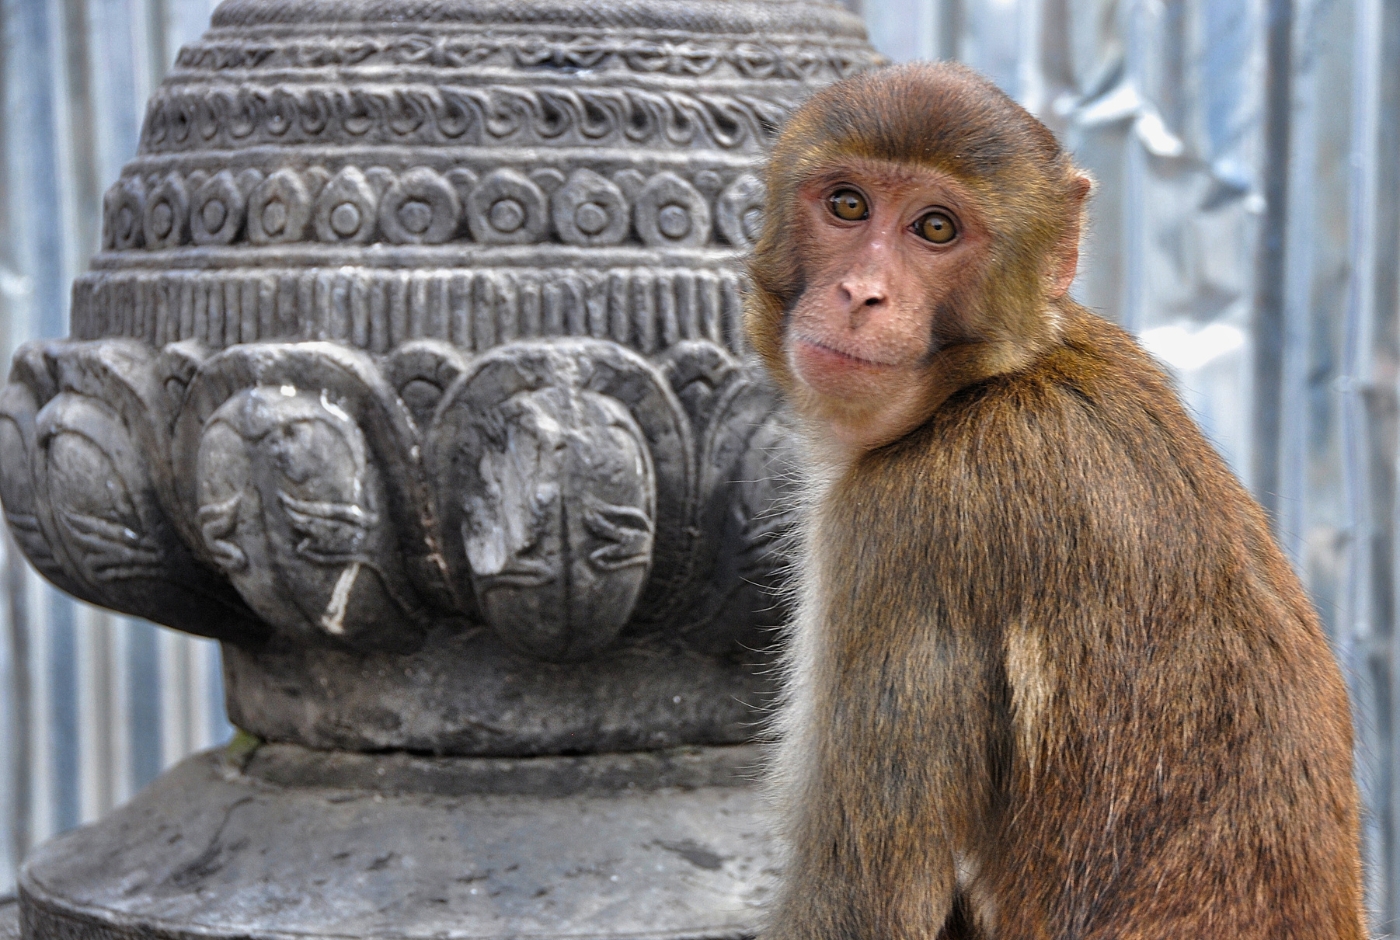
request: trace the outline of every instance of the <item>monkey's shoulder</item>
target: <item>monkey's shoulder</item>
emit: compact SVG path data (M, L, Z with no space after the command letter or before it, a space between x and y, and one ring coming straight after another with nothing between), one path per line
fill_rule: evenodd
M1123 329L1079 307L1068 307L1061 340L1023 369L989 378L950 400L943 430L984 445L994 440L1022 450L1032 446L1038 459L1082 464L1087 457L1116 458L1123 469L1230 478L1229 470L1185 409L1173 384L1155 360Z
M1165 373L1123 330L1085 311L1070 311L1062 342L1023 369L984 380L952 396L917 435L911 435L890 458L908 471L893 475L921 505L937 500L957 504L965 518L972 507L986 514L985 522L1023 529L1043 525L1060 526L1059 517L1118 519L1122 524L1102 527L1129 537L1136 532L1212 526L1234 535L1257 524L1258 508L1185 410Z
M929 423L892 450L883 466L868 464L855 486L841 494L848 500L838 531L867 557L879 557L880 519L901 518L908 526L896 571L925 570L940 572L923 587L934 594L952 584L995 584L995 594L1010 603L1055 582L1089 612L1106 591L1121 599L1204 591L1224 606L1212 614L1218 624L1227 620L1305 633L1313 643L1320 634L1296 579L1270 536L1265 516L1188 415L1163 370L1123 331L1086 313L1066 326L1064 342L1024 369L985 380L950 398Z

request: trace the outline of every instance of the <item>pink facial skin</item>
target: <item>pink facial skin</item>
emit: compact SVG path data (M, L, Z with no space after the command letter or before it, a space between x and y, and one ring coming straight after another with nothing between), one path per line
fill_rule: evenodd
M855 161L813 178L801 191L807 287L792 309L787 332L787 356L806 403L838 447L861 451L897 438L927 417L929 367L937 311L978 275L976 260L990 238L973 208L977 200L956 180L933 170L868 161ZM952 226L952 236L941 243L931 240L925 223L936 212ZM860 218L843 218L837 213L833 197L852 200L866 209Z

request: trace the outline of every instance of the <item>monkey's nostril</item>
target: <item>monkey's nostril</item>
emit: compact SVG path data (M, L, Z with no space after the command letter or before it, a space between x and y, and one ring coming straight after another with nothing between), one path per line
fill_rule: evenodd
M876 297L869 297L865 302L865 306L875 306L880 302L880 298Z

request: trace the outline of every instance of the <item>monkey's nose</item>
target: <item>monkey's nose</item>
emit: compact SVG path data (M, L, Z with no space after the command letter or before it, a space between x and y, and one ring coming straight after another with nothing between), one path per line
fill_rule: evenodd
M861 281L853 280L840 285L846 303L853 309L864 307L877 306L886 299L887 292L881 284L868 281Z
M848 329L860 329L867 321L887 300L886 292L873 285L866 284L854 289L847 287L847 305Z

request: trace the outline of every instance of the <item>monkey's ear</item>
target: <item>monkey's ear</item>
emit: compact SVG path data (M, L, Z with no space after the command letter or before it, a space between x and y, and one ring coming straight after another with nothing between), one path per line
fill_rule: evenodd
M1056 250L1051 271L1050 297L1056 300L1062 297L1068 292L1077 272L1081 226L1087 198L1093 186L1090 176L1077 172L1072 182L1066 208L1069 221L1063 237Z

